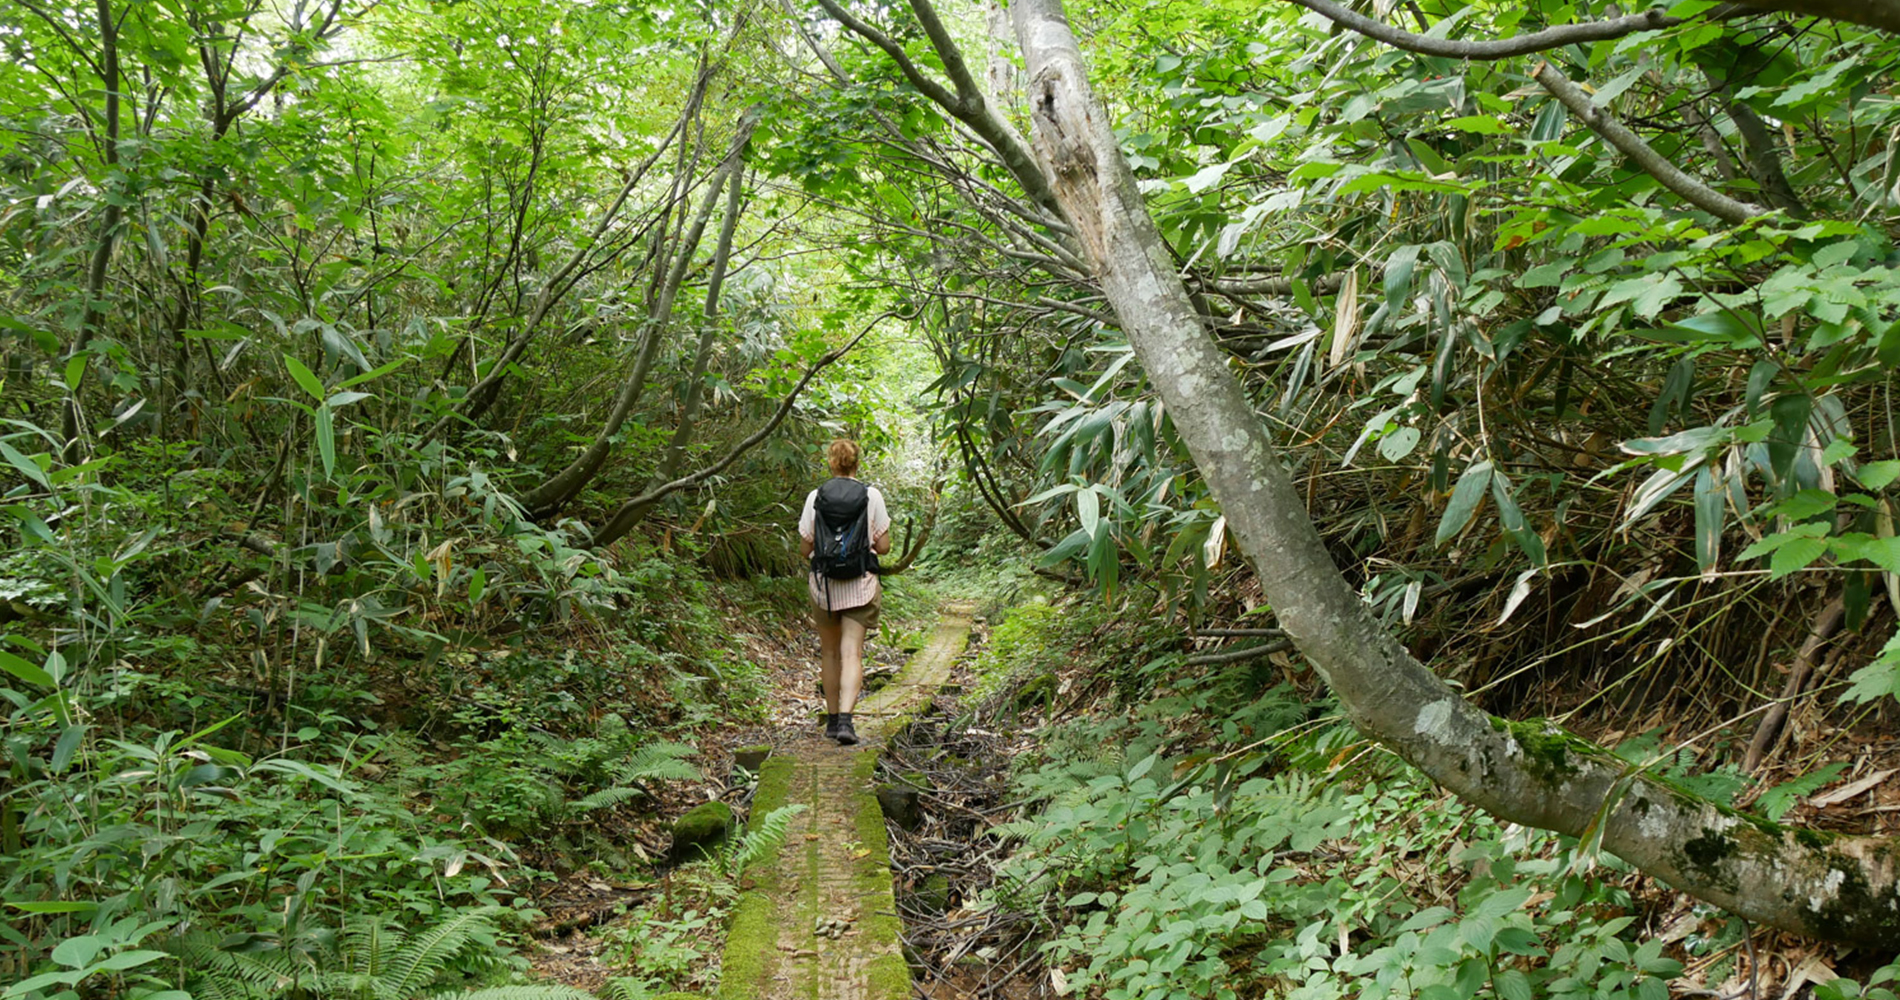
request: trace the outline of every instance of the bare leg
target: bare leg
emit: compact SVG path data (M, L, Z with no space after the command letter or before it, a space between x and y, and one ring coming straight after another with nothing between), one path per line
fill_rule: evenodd
M841 675L841 644L843 637L843 621L820 609L814 614L821 647L821 680L823 685L827 714L833 714L850 709L840 709L842 688ZM862 683L860 667L859 679L852 685L853 699Z
M862 622L846 617L842 622L841 632L838 711L848 713L854 710L864 684L863 654L866 638L866 628Z

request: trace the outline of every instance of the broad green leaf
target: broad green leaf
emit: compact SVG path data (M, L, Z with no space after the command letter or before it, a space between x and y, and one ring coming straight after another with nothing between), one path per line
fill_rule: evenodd
M1838 503L1838 498L1832 493L1817 489L1804 489L1773 507L1772 512L1796 521L1806 521L1820 514L1834 510Z
M320 403L325 399L326 393L321 380L299 360L293 356L286 354L283 358L286 368L293 379L307 393Z
M1718 567L1720 560L1721 537L1726 521L1726 494L1722 484L1709 466L1705 465L1698 472L1695 480L1694 507L1695 552L1699 572L1709 573Z
M4 441L0 441L0 456L4 456L5 460L31 482L35 483L45 489L51 490L52 486L44 470L31 458L23 454Z
M1882 460L1862 464L1856 475L1861 484L1869 489L1878 490L1892 483L1896 477L1900 477L1900 461L1892 460Z
M1462 474L1456 484L1436 532L1435 543L1441 545L1461 532L1479 509L1491 479L1492 463L1487 460L1475 463Z
M349 389L356 385L373 380L396 370L404 365L407 359L403 358L388 363L369 371L363 372L344 380L338 385L337 389Z
M1381 437L1378 443L1378 451L1388 462L1396 462L1404 458L1412 452L1421 439L1421 433L1415 426L1402 426Z
M1808 566L1825 554L1827 547L1825 541L1817 538L1795 537L1775 550L1770 559L1770 579L1777 579Z
M315 425L315 432L325 479L333 477L336 459L335 434L333 412L326 403L316 408Z
M1093 489L1078 491L1075 495L1078 516L1082 530L1092 537L1096 535L1100 519L1100 497Z
M44 687L56 687L56 681L46 670L29 662L10 652L0 651L0 668L28 683Z
M50 957L56 962L69 968L82 968L92 963L98 955L109 943L106 938L96 935L87 934L68 938L60 942L53 950Z

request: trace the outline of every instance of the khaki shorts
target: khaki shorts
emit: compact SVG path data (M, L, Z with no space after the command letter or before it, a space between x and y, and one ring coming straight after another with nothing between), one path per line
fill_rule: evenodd
M830 611L822 607L813 606L813 619L819 624L835 624L847 619L860 623L868 634L874 630L878 622L881 610L881 600L875 599L869 603L864 605Z

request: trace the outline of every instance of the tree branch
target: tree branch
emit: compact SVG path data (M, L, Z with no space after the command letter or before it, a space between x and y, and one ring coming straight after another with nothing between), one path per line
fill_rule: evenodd
M903 316L898 311L890 310L876 316L848 342L817 359L788 393L767 423L739 443L717 462L690 474L652 488L623 504L589 543L594 547L606 546L622 537L644 517L645 510L672 493L698 484L719 473L768 436L784 421L802 392L819 372L845 355L884 319Z
M901 46L873 26L853 15L836 0L818 0L819 5L841 24L887 54L909 82L927 98L967 126L992 149L1038 207L1059 218L1063 213L1028 147L1009 125L994 113L979 91L956 94L923 73L909 58ZM937 52L947 66L963 66L953 44ZM932 35L933 48L939 39ZM913 10L922 4L913 2Z
M1342 26L1394 47L1422 54L1456 59L1495 60L1543 52L1566 45L1620 38L1637 32L1667 28L1682 23L1684 19L1668 17L1659 9L1609 20L1559 26L1511 38L1475 41L1434 38L1395 27L1362 15L1329 0L1289 0Z
M1734 5L1760 11L1768 11L1848 22L1900 34L1900 0L1733 0Z
M1767 212L1762 207L1733 199L1709 187L1671 163L1604 109L1596 105L1584 91L1550 63L1542 62L1531 76L1582 121L1592 131L1652 176L1665 187L1693 205L1731 224L1740 224Z

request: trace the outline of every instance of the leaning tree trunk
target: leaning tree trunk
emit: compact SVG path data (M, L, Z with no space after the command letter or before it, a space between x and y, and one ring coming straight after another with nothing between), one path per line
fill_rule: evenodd
M702 325L677 427L653 479L657 483L671 480L683 466L685 453L692 441L696 421L704 396L704 383L717 333L720 298L727 273L738 220L743 208L743 187L741 175L736 174L729 182L725 214L715 248L702 315Z
M656 470L642 490L642 495L674 479L683 465L687 449L690 445L704 394L704 383L718 329L719 304L738 220L743 208L743 187L741 176L734 176L729 184L726 211L714 252L693 366L689 375L678 424ZM614 518L622 534L636 526L651 512L653 503L631 506Z
M728 155L712 179L688 231L683 234L672 265L657 300L651 304L635 362L593 442L566 467L525 496L524 503L534 518L548 518L575 497L606 464L613 448L613 440L644 391L645 382L661 346L675 299L725 183L737 184L735 175L742 165L744 153L757 119L748 115Z
M1541 725L1508 724L1474 707L1418 661L1381 627L1332 562L1262 422L1198 317L1148 213L1102 106L1088 88L1083 59L1057 0L1013 0L1013 15L1028 67L1034 151L1139 358L1216 497L1287 633L1335 692L1354 723L1462 798L1511 821L1599 841L1604 849L1673 886L1762 923L1821 937L1889 945L1900 938L1900 883L1896 883L1896 843L1882 838L1818 835L1744 817L1633 770L1611 755Z

